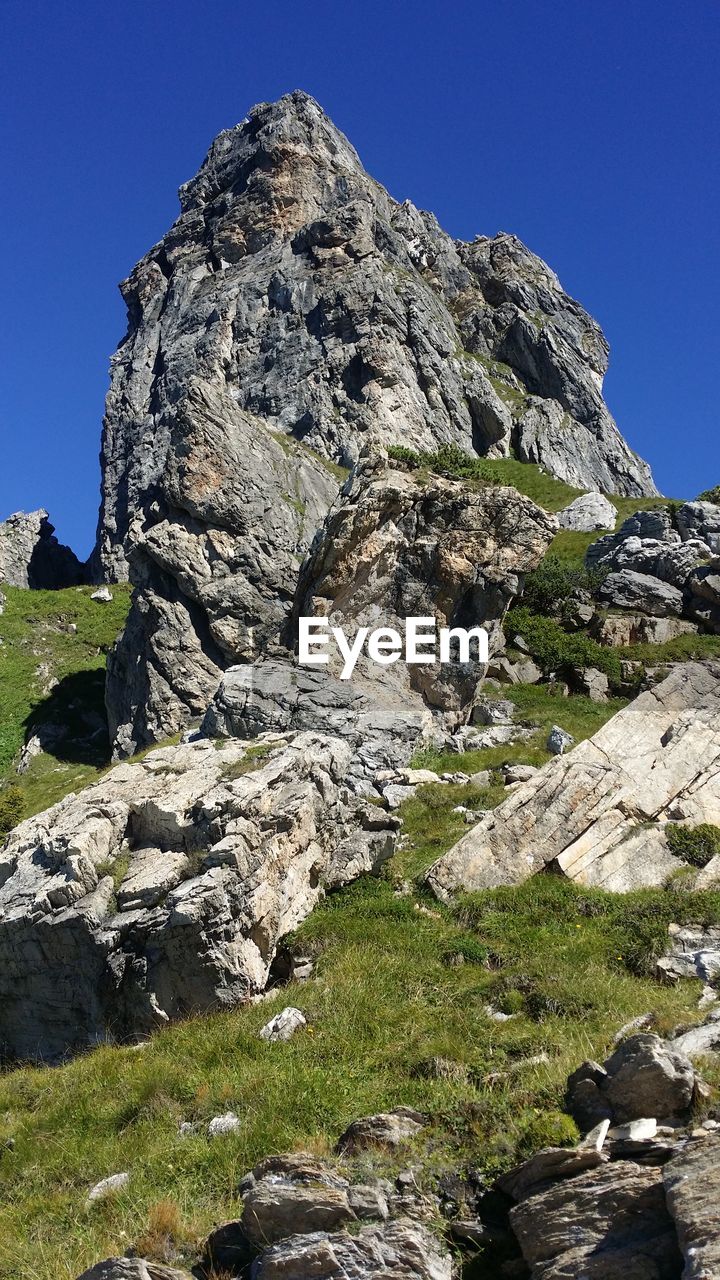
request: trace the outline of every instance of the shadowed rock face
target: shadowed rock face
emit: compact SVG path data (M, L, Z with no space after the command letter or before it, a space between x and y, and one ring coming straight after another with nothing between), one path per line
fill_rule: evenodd
M196 177L181 189L181 217L121 286L128 308L128 332L113 361L102 446L103 499L93 571L97 578L131 578L138 588L124 643L109 677L108 700L119 753L153 739L202 709L226 666L258 656L281 628L302 559L338 489L339 479L321 463L352 465L365 443L402 444L424 451L450 443L468 452L533 460L573 484L630 494L654 493L649 471L624 443L601 397L608 348L597 325L563 291L554 274L511 235L460 243L445 234L431 215L393 200L364 170L354 150L311 98L299 92L255 108L245 122L219 135ZM149 708L135 725L121 694L129 683Z
M54 527L49 521L47 512L41 509L30 513L17 512L0 523L0 583L22 588L57 589L76 585L86 580L85 569L69 547L60 544L54 534Z

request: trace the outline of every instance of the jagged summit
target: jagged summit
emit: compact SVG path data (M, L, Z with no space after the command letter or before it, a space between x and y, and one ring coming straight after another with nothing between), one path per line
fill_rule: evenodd
M431 452L449 444L467 453L534 461L572 485L626 494L655 493L648 468L626 445L601 397L608 347L598 326L562 289L554 273L510 234L457 242L409 201L399 204L366 172L352 147L310 96L299 92L254 108L243 123L218 135L196 177L180 188L181 214L166 236L139 262L121 288L128 307L128 332L113 360L102 445L103 495L94 573L109 580L129 576L140 590L109 683L111 718L128 747L176 724L176 702L200 716L225 667L254 659L280 632L297 584L298 567L338 490L335 465L352 466L365 445L400 445ZM124 730L140 709L140 735Z
M253 109L244 122L217 135L197 175L179 189L182 213L165 238L145 256L122 285L130 327L114 361L103 448L105 468L99 547L105 571L121 575L128 544L129 511L159 477L166 455L166 409L182 395L193 374L227 387L236 403L337 460L356 456L358 434L419 447L452 441L471 451L536 459L564 480L619 493L655 492L648 469L626 446L601 398L608 348L597 324L563 292L556 276L515 238L504 233L465 244L445 235L432 215L395 201L365 171L354 149L311 97L299 91Z

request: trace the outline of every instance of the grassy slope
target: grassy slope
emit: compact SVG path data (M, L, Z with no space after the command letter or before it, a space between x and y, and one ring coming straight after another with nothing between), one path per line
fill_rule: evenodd
M60 745L53 755L42 754L34 760L27 774L15 777L14 759L33 724L51 722L66 725L72 733L88 733L82 717L88 713L104 716L104 673L106 654L124 624L129 605L130 587L114 585L112 603L91 601L92 587L52 591L28 591L4 587L6 605L0 621L0 780L17 782L24 794L28 814L48 806L63 795L95 779L98 769L107 763L107 740L100 737L90 749L78 750ZM48 693L43 691L52 678L58 682Z
M404 808L406 844L380 879L367 878L329 898L299 930L294 945L316 959L316 977L248 1009L194 1019L161 1032L143 1049L102 1047L58 1069L18 1068L0 1078L0 1278L9 1280L72 1280L88 1263L136 1244L146 1256L163 1256L167 1227L188 1260L211 1224L238 1213L237 1184L244 1171L266 1152L307 1148L328 1153L345 1125L357 1115L403 1103L429 1110L435 1119L431 1131L395 1160L379 1156L374 1167L391 1174L409 1158L421 1160L428 1183L438 1171L469 1161L491 1173L548 1141L572 1141L573 1127L560 1110L566 1073L585 1057L603 1058L619 1025L652 1008L661 1028L694 1013L698 984L663 987L647 976L669 920L689 916L720 920L720 895L706 895L700 904L671 891L616 897L576 889L556 877L541 877L522 888L469 896L449 909L427 898L418 882L406 885L465 830L455 803L496 804L503 790L496 785L483 794L466 787L425 787ZM312 1025L287 1045L265 1045L256 1034L268 1017L290 1002L302 1008ZM241 1131L222 1140L177 1137L179 1120L204 1121L231 1108L242 1118ZM610 709L569 698L557 718L581 735L592 730ZM93 1182L121 1169L133 1175L126 1192L89 1210L83 1204ZM500 763L503 758L541 758L533 746L451 758L457 769ZM527 716L545 725L547 711L540 690L512 690ZM454 1065L455 1080L435 1078L432 1063L439 1056ZM499 1024L484 1013L489 1002L516 1017ZM528 1057L545 1053L549 1061L527 1066Z

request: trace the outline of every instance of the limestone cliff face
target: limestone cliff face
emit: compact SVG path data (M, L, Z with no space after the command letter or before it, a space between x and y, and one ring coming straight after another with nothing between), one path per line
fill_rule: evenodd
M94 571L99 578L132 578L139 591L110 682L109 701L121 751L133 745L114 691L131 679L151 705L139 742L176 726L178 704L200 711L225 667L258 652L289 606L300 562L337 491L338 481L321 463L351 465L365 443L400 444L428 451L448 442L474 453L534 460L573 484L631 495L655 492L648 468L626 446L601 397L608 348L596 323L563 291L554 273L510 235L459 243L443 232L432 215L395 201L365 171L352 147L311 98L298 91L273 104L261 104L239 126L219 134L197 176L180 189L180 218L121 285L128 308L129 330L114 358L102 446L103 496Z

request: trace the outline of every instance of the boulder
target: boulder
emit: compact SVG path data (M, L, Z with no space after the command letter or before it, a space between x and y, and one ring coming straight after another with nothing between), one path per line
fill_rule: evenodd
M680 1280L681 1259L673 1222L666 1206L662 1170L625 1161L602 1165L529 1195L510 1211L510 1220L533 1280L563 1280L582 1276L582 1280Z
M349 1222L357 1219L349 1204L347 1189L324 1185L320 1182L310 1183L284 1179L276 1174L262 1179L248 1191L244 1198L242 1228L246 1237L255 1248L264 1248L290 1236L315 1232L329 1232L338 1230Z
M188 1272L158 1263L138 1258L116 1257L102 1261L81 1274L77 1280L193 1280Z
M381 1113L355 1120L342 1134L337 1145L338 1151L349 1154L353 1154L371 1147L391 1148L396 1147L418 1134L426 1123L426 1117L409 1107L399 1107L388 1113Z
M684 1054L655 1035L641 1033L630 1037L620 1045L605 1063L606 1076L599 1088L603 1099L608 1106L616 1124L623 1124L645 1117L663 1120L688 1117L693 1097L696 1075L691 1062Z
M302 921L325 892L379 866L392 852L398 820L347 791L352 752L346 743L323 734L301 733L266 739L250 748L236 741L218 745L204 739L151 752L141 761L116 767L94 785L15 827L0 851L0 1004L5 1053L25 1058L55 1058L108 1039L136 1037L181 1016L240 1004L265 987L279 941ZM117 897L111 871L126 864Z
M593 628L593 635L600 643L612 647L621 647L639 644L664 644L686 634L696 634L698 630L697 623L675 617L657 617L629 613L627 614L610 614L600 618Z
M705 501L696 501L682 504L676 512L677 527L683 540L698 540L704 542L716 556L720 554L720 505Z
M607 574L599 589L599 597L612 608L622 608L664 617L682 614L683 608L683 594L680 589L651 575L637 572L627 569Z
M478 824L432 866L427 877L432 890L443 898L461 889L472 891L501 884L520 883L550 863L577 882L622 892L645 885L662 885L683 863L668 850L663 824L668 819L720 824L720 662L678 665L662 683L653 686L607 722L595 736L543 767L535 777L519 786L499 807L483 816Z
M389 1280L452 1280L453 1270L451 1255L435 1234L423 1225L402 1219L378 1226L364 1226L353 1233L295 1235L265 1250L254 1264L253 1280L286 1280L312 1277L316 1280L333 1280L337 1277L351 1277L355 1280Z
M583 532L590 532L598 530L614 530L618 514L617 509L603 494L596 492L589 492L578 497L559 513L558 520L561 529Z

